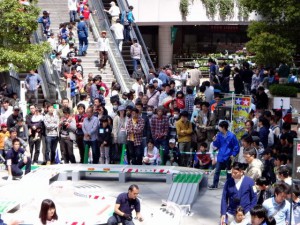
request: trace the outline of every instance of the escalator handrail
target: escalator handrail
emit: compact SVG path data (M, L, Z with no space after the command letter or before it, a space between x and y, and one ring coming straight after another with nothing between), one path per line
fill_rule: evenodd
M50 90L52 90L52 93L57 93L58 95L58 100L61 100L61 94L59 88L58 88L60 84L60 77L57 71L52 69L51 65L51 61L49 56L48 54L44 54L44 61L39 67L39 73L41 73L45 75L40 77L43 79L43 83L44 87L41 89L45 90L45 97L48 98L56 98L56 96L51 96ZM38 28L34 33L33 38L34 36L34 42L37 43L46 42L47 40L45 36L44 36L42 32L42 27L40 23L38 27Z
M133 25L135 29L132 29L131 31L133 38L136 38L139 42L142 47L143 51L144 59L145 57L145 62L148 68L147 67L147 71L143 71L148 75L149 75L149 69L155 69L155 68L152 61L150 56L148 52L148 50L143 39L139 29L135 22ZM128 10L129 5L127 0L117 0L119 7L121 7L122 12ZM135 31L136 29L136 33Z
M120 85L123 92L128 92L129 88L129 86L128 88L124 79L125 77L130 78L127 68L125 64L121 53L119 49L116 41L110 29L110 26L108 22L108 18L107 14L103 11L104 7L103 3L99 0L94 0L96 1L92 1L92 5L93 9L96 9L95 13L100 21L104 23L105 28L108 35L108 37L112 37L109 40L113 42L113 44L118 47L116 47L117 51L113 53L111 48L109 48L109 60L113 61L115 62L110 64L114 73L118 82ZM124 74L120 71L118 66L116 64L114 56L118 56L120 59L121 64L124 69ZM97 27L97 24L93 22L97 28L97 29L100 33L100 27ZM99 37L96 38L100 38L100 34L98 34ZM93 18L89 19L93 21Z

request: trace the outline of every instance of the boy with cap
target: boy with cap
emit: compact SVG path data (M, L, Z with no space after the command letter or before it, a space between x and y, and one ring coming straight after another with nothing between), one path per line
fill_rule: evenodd
M166 162L166 166L179 166L180 156L180 152L178 148L176 146L176 140L172 138L172 139L169 140L169 144L165 151L164 152L164 159Z
M109 40L106 36L107 33L104 29L101 33L101 37L98 40L98 47L100 62L100 70L104 68L106 65L108 58L109 41Z

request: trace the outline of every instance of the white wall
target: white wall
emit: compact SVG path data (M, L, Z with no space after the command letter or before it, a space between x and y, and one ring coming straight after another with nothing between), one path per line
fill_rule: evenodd
M239 20L238 15L238 9L239 8L235 7L234 12L234 16L231 20L222 21L219 17L219 15L216 15L214 21L210 19L206 16L206 11L203 5L201 0L194 0L193 5L190 0L189 13L185 21L182 20L181 13L179 7L180 0L128 0L128 3L134 7L133 13L136 20L140 25L148 25L171 24L175 25L200 24L232 24L234 21L234 24L247 24L248 21ZM251 13L249 20L257 20L258 18L255 13Z

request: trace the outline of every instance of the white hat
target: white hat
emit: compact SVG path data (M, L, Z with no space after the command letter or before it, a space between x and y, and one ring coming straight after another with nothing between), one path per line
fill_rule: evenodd
M169 140L169 143L171 143L175 144L176 142L176 140L172 138L172 139Z

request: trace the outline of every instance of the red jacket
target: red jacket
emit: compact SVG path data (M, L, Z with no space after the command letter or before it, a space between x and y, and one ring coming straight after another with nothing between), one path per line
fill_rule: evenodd
M201 161L203 165L206 165L210 163L211 159L209 154L207 153L203 153L205 154L197 152L196 155L197 153L197 159L198 157L199 161Z
M80 114L76 114L75 117L76 125L77 129L82 129L82 125L84 118L88 117L86 116L88 115L84 114L82 116ZM79 117L81 116L81 118Z
M98 88L103 87L105 88L106 92L105 93L105 97L107 97L109 93L109 89L106 84L101 81L101 82L98 86Z

